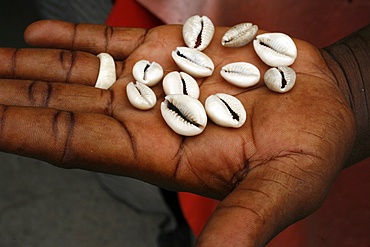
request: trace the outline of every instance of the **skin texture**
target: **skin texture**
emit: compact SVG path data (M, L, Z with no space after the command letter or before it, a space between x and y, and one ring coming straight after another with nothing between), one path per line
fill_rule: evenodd
M63 168L78 168L133 177L173 190L188 191L221 200L220 205L208 222L197 242L197 246L262 246L286 227L314 212L321 204L334 179L343 167L352 147L355 128L353 113L337 85L336 79L328 68L317 48L301 40L294 40L298 49L298 57L292 67L297 73L296 85L289 93L280 94L269 91L261 80L254 88L240 89L223 80L218 71L226 64L237 61L247 61L257 66L263 74L269 67L263 64L254 52L252 44L239 48L223 48L220 43L226 28L217 27L213 41L204 52L210 56L216 66L213 76L197 80L200 86L202 104L210 94L221 92L236 96L243 104L247 112L247 121L240 129L232 129L216 126L210 121L202 134L194 137L185 137L175 134L165 123L160 114L160 105L164 97L161 84L153 87L158 99L157 105L150 111L141 111L132 107L128 101L125 86L133 80L131 70L135 62L142 59L158 62L164 68L165 74L178 69L171 57L171 51L178 46L184 46L181 34L181 26L170 25L158 27L150 30L114 28L94 25L82 25L53 21L43 21L32 24L26 31L25 38L32 45L56 49L0 49L0 112L0 150L41 159ZM99 59L95 56L101 52L107 52L115 58L118 78L115 84L108 90L93 88L99 69Z

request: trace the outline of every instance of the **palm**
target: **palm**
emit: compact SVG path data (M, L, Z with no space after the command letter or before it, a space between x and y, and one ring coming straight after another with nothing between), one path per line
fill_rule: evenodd
M37 125L36 133L49 133L41 138L28 138L33 147L25 155L35 154L57 165L65 167L75 167L132 176L172 189L185 190L220 199L226 198L214 218L227 213L234 216L226 219L225 224L235 224L235 216L254 220L257 229L266 228L255 241L264 241L273 234L294 221L308 214L318 206L335 176L342 167L350 147L353 128L351 113L335 83L333 76L328 70L316 49L303 41L295 40L298 48L298 58L292 67L297 73L296 87L287 94L272 93L261 82L253 89L240 89L225 82L218 73L221 67L229 62L246 61L255 64L263 74L267 67L258 59L251 45L239 49L223 48L219 42L225 29L218 28L212 43L205 51L212 59L216 69L212 76L198 80L201 92L200 101L204 103L206 97L214 93L223 92L237 96L245 107L248 115L246 123L239 129L222 128L209 121L204 133L194 137L184 137L176 134L165 124L158 107L164 96L161 84L153 87L158 99L157 105L150 111L140 111L130 105L126 96L125 85L132 80L131 69L135 62L141 59L159 62L167 73L178 69L171 57L171 51L178 46L183 46L180 26L166 26L151 30L137 45L131 52L112 43L110 53L117 59L121 60L127 57L123 62L118 62L119 78L109 91L78 85L65 85L47 102L52 110L40 109L28 110L27 116L33 121L44 110L45 122ZM96 78L97 58L87 54L85 63L73 64L95 72L83 74L77 69L72 80L75 84L93 84ZM1 95L0 103L10 105L39 106L29 100L29 95L25 95L25 102L13 102L12 97ZM1 150L22 153L13 139L8 146L1 145ZM66 77L59 77L50 71L43 75L44 79L64 82ZM105 51L106 47L89 47L82 45L75 48L97 53ZM71 46L50 40L43 43L36 38L34 43L69 48ZM212 220L208 228L214 234L226 232ZM40 139L45 143L55 143L50 149L40 145ZM245 224L237 223L246 232L251 231ZM74 113L56 113L56 109ZM246 241L243 235L234 241ZM59 140L55 135L58 128ZM234 211L224 211L231 207ZM268 221L268 227L262 225Z

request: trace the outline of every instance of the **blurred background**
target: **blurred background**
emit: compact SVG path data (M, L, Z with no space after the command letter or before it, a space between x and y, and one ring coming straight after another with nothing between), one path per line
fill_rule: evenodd
M32 0L27 1L23 0L14 0L10 1L4 0L0 0L0 42L1 46L22 47L26 45L23 39L23 31L28 24L39 19L39 15L37 12L34 1Z

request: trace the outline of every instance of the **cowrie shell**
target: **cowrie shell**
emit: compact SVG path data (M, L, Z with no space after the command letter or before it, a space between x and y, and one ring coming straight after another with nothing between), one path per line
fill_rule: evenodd
M132 105L138 109L143 110L148 110L154 107L157 101L156 96L151 88L144 84L145 83L138 82L137 81L135 85L132 81L126 86L126 91L129 101Z
M214 65L211 59L204 53L198 50L186 47L177 47L175 51L172 52L172 57L177 65L178 65L180 69L196 78L203 77L211 76L214 70Z
M294 70L289 67L279 67L275 68L271 68L265 72L264 76L264 80L267 87L271 90L276 92L283 93L287 92L291 90L295 84L296 78L296 74Z
M252 64L251 63L243 62L235 62L226 65L222 67L220 73L223 78L230 83L236 86L244 88L252 86L258 83L260 79L260 72L258 68Z
M248 22L246 23L241 23L236 25L232 27L226 32L222 38L221 43L223 46L228 47L241 47L246 45L251 41L254 39L258 30L258 26Z
M293 64L297 56L297 50L296 46L294 42L288 35L281 33L265 33L257 36L253 43L254 48L257 54L263 62L272 67L287 66Z
M207 116L204 108L200 101L189 96L180 94L182 95L166 95L164 102L161 103L161 113L165 121L170 128L175 132L180 135L187 136L193 136L202 133L205 128L207 124Z
M150 63L148 60L141 60L137 62L136 62L132 70L133 75L136 81L138 81L145 84L149 86L153 86L157 84L163 77L163 69L160 64L159 64L155 62Z
M214 26L211 20L206 16L202 16L196 15L187 19L184 24L182 30L183 34L183 38L186 45L191 48L194 48L201 51L205 49L210 43L213 37L214 33Z
M199 97L200 92L199 87L196 80L188 74L184 72L180 72L175 71L168 73L164 78L162 83L163 87L163 89L166 95L175 94L183 94L188 95L194 98L198 99Z
M246 112L242 104L236 97L223 93L216 93L218 94L211 95L206 99L205 106L206 112L209 118L216 124L225 127L239 128L245 123L247 116Z
M106 53L101 53L96 56L98 57L100 61L100 65L98 77L95 86L97 88L104 89L108 89L113 85L116 80L116 73L115 62L113 58L110 54Z

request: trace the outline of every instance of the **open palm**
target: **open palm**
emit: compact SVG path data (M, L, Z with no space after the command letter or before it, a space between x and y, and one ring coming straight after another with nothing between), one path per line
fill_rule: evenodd
M337 174L342 168L351 148L354 129L352 113L336 84L335 78L326 65L317 49L304 41L295 40L298 50L298 57L292 67L297 73L296 85L289 93L281 94L270 92L261 80L254 88L244 89L238 88L224 81L219 73L222 66L231 62L245 61L255 64L263 74L268 68L256 55L251 44L242 48L225 48L219 43L226 28L217 28L213 41L205 51L216 65L212 76L198 80L200 87L200 102L204 102L209 95L221 92L236 96L243 104L247 113L247 121L240 129L218 127L210 121L202 134L192 137L184 137L173 132L165 123L160 112L160 104L165 96L161 84L152 87L159 101L151 111L141 111L133 108L128 101L125 88L133 78L131 72L134 63L142 59L159 62L165 70L165 74L178 69L171 57L171 52L178 46L184 46L181 34L181 26L174 25L157 27L151 30L114 28L90 25L76 25L68 23L46 21L32 24L26 32L26 39L30 44L59 49L0 49L0 56L3 63L0 68L1 78L0 83L0 150L43 159L55 165L67 168L78 168L135 177L169 189L193 192L223 201L212 217L198 240L198 244L203 246L261 246L287 226L313 212L320 205ZM118 81L108 90L93 88L99 69L99 60L95 55L101 52L108 52L116 59Z

